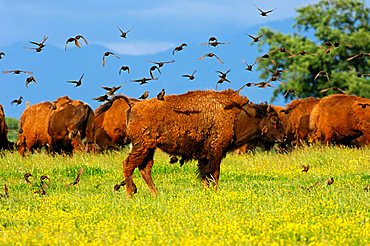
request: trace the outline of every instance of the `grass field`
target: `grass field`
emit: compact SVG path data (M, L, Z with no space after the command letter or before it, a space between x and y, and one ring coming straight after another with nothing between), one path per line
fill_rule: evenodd
M222 161L220 186L218 190L203 188L196 176L196 162L190 162L181 167L177 164L169 164L169 156L161 152L156 153L153 177L160 194L155 197L151 195L139 172L134 172L138 193L132 198L127 198L124 189L114 193L113 187L122 180L122 161L127 154L127 150L97 155L82 154L71 157L56 156L52 157L42 154L35 154L22 159L17 153L6 153L0 160L0 184L2 188L5 183L9 188L9 198L0 198L0 245L14 245L25 244L38 245L73 244L112 245L219 245L274 244L365 245L370 242L370 193L363 189L370 183L370 148L358 149L316 146L296 150L288 154L260 153L240 156L230 154ZM34 192L40 189L39 177L47 174L50 178L45 196ZM85 168L78 186L68 186L74 180L80 167ZM28 172L32 173L31 184L24 182L23 175ZM302 172L302 165L310 165L308 172ZM335 182L330 186L326 182L331 176Z

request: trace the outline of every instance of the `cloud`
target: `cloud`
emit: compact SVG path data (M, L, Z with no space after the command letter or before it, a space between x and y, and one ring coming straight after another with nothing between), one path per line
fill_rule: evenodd
M175 44L168 42L161 42L140 41L136 42L130 42L120 43L116 42L106 43L99 43L99 45L101 45L112 51L122 55L140 56L143 55L152 55L172 49L175 45Z

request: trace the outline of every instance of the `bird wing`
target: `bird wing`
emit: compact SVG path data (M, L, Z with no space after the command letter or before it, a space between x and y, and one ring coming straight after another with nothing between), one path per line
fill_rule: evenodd
M214 55L218 61L222 64L224 64L224 63L218 56L214 54Z

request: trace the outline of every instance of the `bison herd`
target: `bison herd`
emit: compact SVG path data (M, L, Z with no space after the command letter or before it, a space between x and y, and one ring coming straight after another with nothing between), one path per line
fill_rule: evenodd
M180 163L193 159L198 161L198 175L204 185L218 185L221 161L228 151L237 149L243 146L263 146L270 149L274 145L286 150L308 143L315 142L353 146L364 146L370 144L370 99L344 94L335 94L320 99L314 98L296 99L284 107L262 104L254 104L234 90L216 91L193 91L180 95L165 96L163 100L153 99L139 100L120 95L114 97L93 111L86 103L66 97L59 98L53 102L43 102L27 107L20 118L18 137L15 147L23 157L28 152L40 151L43 147L49 154L62 153L71 154L75 152L98 152L130 144L130 153L123 162L123 172L127 194L136 193L136 187L133 181L134 171L137 167L152 193L157 193L151 174L155 149L159 148L170 154L181 158ZM12 145L7 138L7 129L3 109L0 104L0 149L9 149Z

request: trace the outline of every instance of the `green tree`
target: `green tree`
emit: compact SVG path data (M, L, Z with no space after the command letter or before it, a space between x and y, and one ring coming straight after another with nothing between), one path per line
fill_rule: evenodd
M273 100L281 93L291 100L295 95L286 91L294 92L300 97L306 97L310 96L321 97L327 94L320 91L326 88L339 88L344 90L348 93L370 98L370 23L370 10L362 1L354 0L322 0L317 3L297 9L297 14L294 27L296 31L292 34L284 34L265 27L261 28L260 32L265 38L258 44L261 50L268 45L270 59L261 59L257 67L261 72L261 78L266 80L271 79L272 71L281 70L286 70L279 75L281 82L274 92ZM328 94L333 93L327 90ZM311 40L307 36L313 37Z

